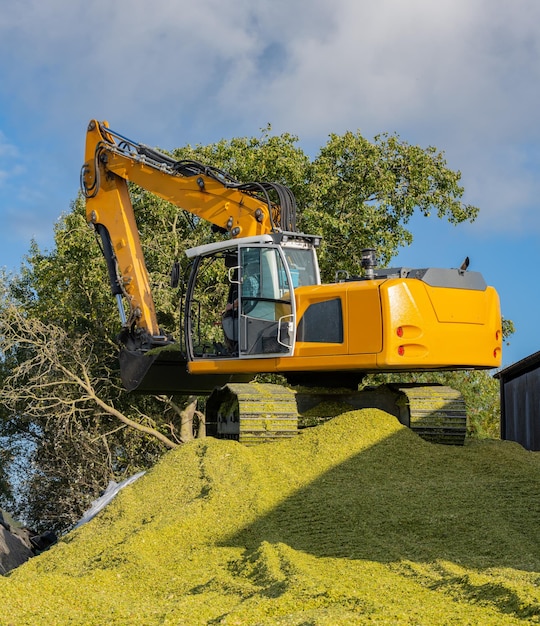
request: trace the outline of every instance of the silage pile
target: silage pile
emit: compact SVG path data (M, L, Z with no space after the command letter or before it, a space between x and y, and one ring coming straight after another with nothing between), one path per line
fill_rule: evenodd
M381 411L366 410L349 412L292 440L248 448L231 441L199 440L166 455L155 468L126 489L95 519L65 537L57 546L0 580L0 624L152 625L157 624L299 625L400 624L511 624L540 623L540 456L509 442L474 443L460 449L427 444Z

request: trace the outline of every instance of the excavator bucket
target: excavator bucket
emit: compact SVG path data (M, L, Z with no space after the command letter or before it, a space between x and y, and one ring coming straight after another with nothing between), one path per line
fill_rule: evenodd
M156 349L148 352L130 350L123 348L119 355L121 381L127 391L145 394L185 394L208 395L216 388L232 382L249 382L253 376L245 374L190 375L187 370L187 361L184 354L179 350L174 350L169 347Z

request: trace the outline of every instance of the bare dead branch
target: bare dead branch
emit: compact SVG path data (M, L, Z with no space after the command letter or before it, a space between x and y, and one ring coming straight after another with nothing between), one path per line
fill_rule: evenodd
M47 413L60 423L64 422L66 427L78 415L97 409L103 414L113 417L124 425L152 437L170 449L179 445L156 428L144 425L126 415L98 393L97 388L101 381L92 375L92 366L97 361L92 349L92 340L84 334L73 339L61 328L52 324L46 325L38 320L29 318L13 305L4 310L0 326L0 332L2 352L7 355L13 352L23 353L27 358L19 359L11 374L7 376L2 392L2 402L14 410L22 411L29 416ZM151 417L140 414L144 421L151 423Z

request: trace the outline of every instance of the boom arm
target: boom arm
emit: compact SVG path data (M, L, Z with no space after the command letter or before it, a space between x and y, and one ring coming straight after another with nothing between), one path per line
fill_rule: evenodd
M81 174L81 186L86 199L86 212L88 221L95 226L102 240L113 293L117 298L124 324L130 328L134 327L147 334L159 342L163 340L157 322L148 274L145 264L132 204L129 196L127 182L132 182L202 219L208 221L233 238L259 235L282 230L295 231L295 200L289 189L277 183L240 183L218 169L204 166L194 161L176 161L170 157L146 146L131 141L109 129L108 123L92 120L87 127L85 161ZM122 296L128 301L130 309L128 318L123 313ZM277 196L277 203L270 199L270 193Z

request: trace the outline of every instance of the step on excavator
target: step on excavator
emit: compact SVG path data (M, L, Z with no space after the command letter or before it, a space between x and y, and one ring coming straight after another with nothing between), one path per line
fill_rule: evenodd
M127 391L151 394L192 394L207 396L206 415L207 434L249 444L294 436L314 406L378 407L390 413L429 442L461 445L466 435L466 407L459 392L441 385L394 384L358 391L366 374L496 368L501 363L502 327L498 295L478 272L468 271L466 262L458 269L424 268L378 268L374 249L363 250L361 276L337 272L335 283L322 284L316 255L322 237L296 231L296 200L286 185L264 182L240 183L221 170L190 160L177 160L157 150L130 140L109 128L109 123L92 120L87 128L85 161L80 174L88 221L98 234L107 265L112 294L116 298L122 327L118 337L121 380ZM211 224L221 240L186 250L190 269L186 287L181 297L179 337L171 337L159 328L151 286L127 182L131 182ZM288 384L254 383L256 374L282 374ZM173 266L172 285L178 285L178 268Z

